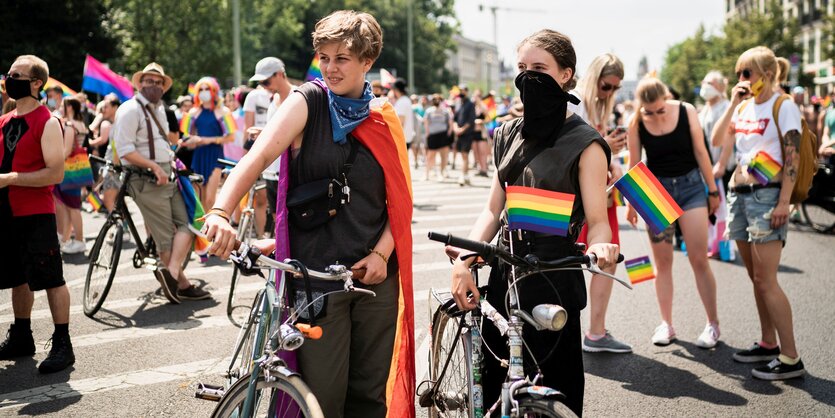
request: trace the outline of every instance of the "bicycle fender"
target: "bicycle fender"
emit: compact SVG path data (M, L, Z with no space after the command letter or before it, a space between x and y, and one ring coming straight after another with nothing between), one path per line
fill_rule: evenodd
M514 393L514 399L518 400L526 398L537 399L552 399L562 401L566 400L566 396L560 391L544 386L527 386L517 389Z
M301 377L300 373L295 372L283 365L276 365L278 366L274 366L270 367L270 372L278 373L279 374L287 378L294 376Z

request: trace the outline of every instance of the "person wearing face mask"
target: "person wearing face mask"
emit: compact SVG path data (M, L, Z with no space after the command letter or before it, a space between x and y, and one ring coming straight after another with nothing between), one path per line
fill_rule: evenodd
M46 103L47 107L51 110L53 115L60 118L64 118L63 105L63 91L60 87L56 86L50 88L46 90Z
M156 183L151 183L143 176L132 176L127 190L140 210L146 225L154 239L161 259L167 268L162 268L164 280L160 283L164 294L169 301L177 303L184 299L193 300L205 299L211 296L207 291L198 288L190 283L180 268L189 252L193 237L188 227L192 220L187 217L185 204L176 184L168 180L172 170L173 155L168 138L169 129L161 97L171 87L172 79L164 73L163 66L152 62L132 76L132 83L138 91L135 96L121 105L117 111L113 128L113 141L122 165L151 170L156 178Z
M713 172L716 179L722 179L725 190L736 165L732 147L725 152L724 158L722 144L718 142L718 138L713 137L712 132L715 126L730 104L726 94L727 81L719 71L712 71L707 74L702 82L699 93L701 98L706 102L699 115L699 121L705 136L714 166Z
M64 174L63 135L60 120L52 116L46 106L40 104L39 92L48 79L49 71L46 62L33 55L24 55L17 58L9 70L5 82L6 94L16 101L16 109L0 117L0 247L0 265L3 269L0 279L0 289L11 289L12 308L15 319L4 341L0 343L0 360L12 360L22 357L32 357L36 351L31 328L31 314L35 291L45 290L55 328L50 352L37 368L42 373L51 373L66 369L76 361L69 335L70 295L64 280L62 262L56 230L55 208L52 193L53 185L62 182Z
M519 74L515 82L524 105L523 117L502 124L495 132L494 159L497 165L487 203L468 236L472 240L489 241L499 232L499 245L506 249L512 246L515 254L522 256L533 254L545 260L577 254L575 244L583 224L588 223L588 252L597 255L600 267L605 268L617 260L618 246L611 243L611 234L606 211L607 168L611 158L609 146L597 131L567 109L569 101L578 105L579 99L565 92L573 88L576 62L575 51L568 36L545 28L522 40L517 49ZM568 311L568 322L560 332L537 332L526 324L523 335L532 355L538 360L545 378L542 384L558 390L567 396L565 404L578 415L582 414L584 377L581 343L580 311L585 307L587 298L583 274L577 271L548 272L531 280L518 282L519 301L525 311L540 303L559 303ZM507 185L529 187L575 195L566 237L520 230L507 231L505 189ZM467 310L475 308L480 296L468 269L475 258L466 258L467 252L448 246L446 254L455 259L450 289L458 307ZM484 358L484 405L492 405L498 397L508 371L491 355ZM501 262L491 270L486 299L506 317L504 310L509 269ZM482 330L485 344L493 349L499 358L507 358L508 350L498 330L486 320ZM526 350L525 372L531 379L537 371Z
M194 150L190 167L194 172L203 176L204 180L202 184L197 186L201 202L207 207L212 207L219 185L222 166L216 161L220 158L224 158L223 144L233 141L237 127L229 109L224 106L217 81L211 77L203 77L194 85L198 92L195 98L195 105L183 119L180 129L185 135L190 135L189 139L183 144L188 148Z

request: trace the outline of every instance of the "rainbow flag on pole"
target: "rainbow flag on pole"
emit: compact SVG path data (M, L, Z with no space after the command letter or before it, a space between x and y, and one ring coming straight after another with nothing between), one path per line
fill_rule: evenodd
M522 229L560 236L567 236L569 223L575 196L571 194L551 191L522 186L507 186L506 191L506 197L509 227L511 229Z
M314 56L309 68L308 68L305 79L306 81L310 81L314 80L318 78L322 78L322 75L319 63L319 57L317 52Z
M47 90L56 86L61 88L63 93L64 97L78 94L77 92L69 88L64 84L57 80L51 77L49 77L47 81L43 86L43 90Z
M103 205L101 198L97 195L95 191L91 191L86 195L86 200L91 206L94 212L98 212Z
M682 210L658 180L649 170L643 162L640 161L615 183L614 187L621 192L626 199L632 205L654 234L658 234L675 221L683 214Z
M656 277L650 260L648 256L644 256L625 261L625 265L630 281L633 285L641 282L653 279Z
M765 185L779 173L782 167L780 163L775 160L765 151L759 151L751 161L748 167L748 172L755 177L760 184Z
M188 113L183 114L182 118L180 122L180 131L185 135L190 135L192 132L194 123L194 119L191 114L191 112L186 112Z
M125 101L133 97L134 93L133 87L131 83L128 79L117 74L111 70L106 66L91 56L87 55L84 67L82 89L104 95L111 93L115 93L121 101Z
M188 83L187 94L193 97L196 97L197 95L197 91L195 83Z

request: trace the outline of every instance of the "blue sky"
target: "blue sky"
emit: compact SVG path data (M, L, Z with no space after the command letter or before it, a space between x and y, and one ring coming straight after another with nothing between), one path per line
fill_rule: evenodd
M548 28L560 31L571 37L578 57L577 73L582 74L595 56L605 52L611 52L619 56L624 63L627 80L635 79L639 60L644 55L648 57L650 69L660 69L667 48L693 34L698 26L703 23L709 31L720 32L724 18L725 0L503 0L457 0L455 8L464 37L493 42L492 15L487 8L494 5L500 7L497 11L499 55L509 64L515 62L515 47L521 39L539 29ZM479 4L485 5L485 11L479 11Z

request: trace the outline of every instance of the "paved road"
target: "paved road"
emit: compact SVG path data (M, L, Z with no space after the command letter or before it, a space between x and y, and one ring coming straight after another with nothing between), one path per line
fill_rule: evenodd
M634 355L585 355L586 387L585 412L590 416L788 416L835 416L835 379L833 326L835 290L831 268L835 238L793 229L781 264L781 282L793 304L798 344L810 374L804 379L781 384L752 380L748 366L733 363L731 353L758 339L758 324L750 285L740 264L711 261L717 277L723 342L714 350L698 349L692 344L706 322L684 255L675 253L675 323L681 341L662 349L648 343L658 318L652 282L641 283L632 291L615 286L607 327L618 337L635 345ZM70 417L152 416L207 417L215 404L192 397L196 382L219 383L238 328L225 316L225 299L232 267L214 258L204 265L193 259L187 272L196 283L212 291L216 299L168 306L150 272L133 269L128 263L133 251L130 246L123 250L121 271L103 308L93 320L84 316L80 304L87 259L81 255L65 257L65 273L73 299L71 327L78 362L68 371L47 376L38 375L36 365L48 352L43 347L51 332L49 311L43 292L37 295L33 316L38 352L33 359L0 363L0 416L36 415ZM451 180L443 183L415 181L414 270L418 379L426 378L428 291L429 287L447 288L450 268L439 245L425 239L429 230L466 234L486 198L488 179L476 178L472 187L461 188ZM623 252L629 257L649 254L649 246L643 233L623 226ZM260 282L246 279L241 288L242 297L232 319L241 320ZM13 319L7 290L0 292L0 329L4 330ZM103 219L102 215L84 215L89 247Z

